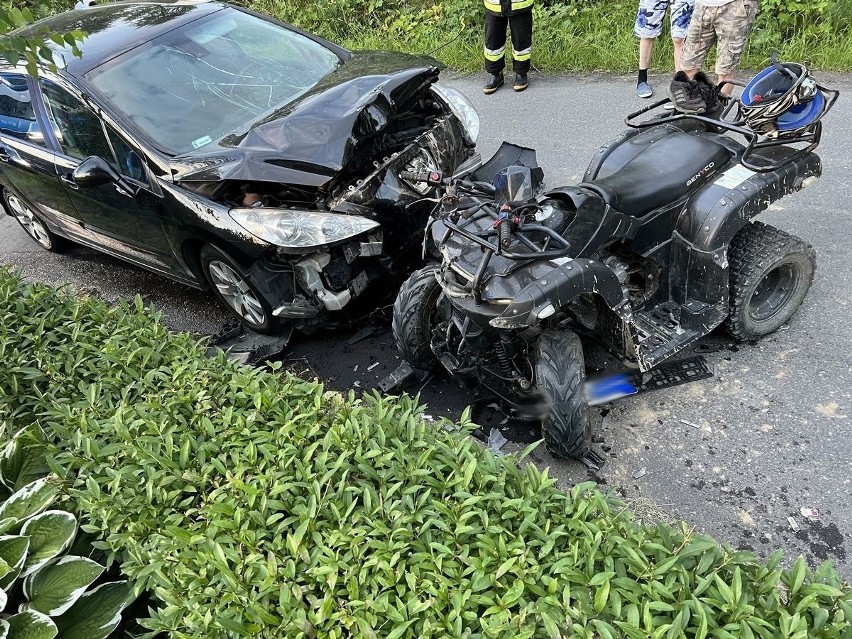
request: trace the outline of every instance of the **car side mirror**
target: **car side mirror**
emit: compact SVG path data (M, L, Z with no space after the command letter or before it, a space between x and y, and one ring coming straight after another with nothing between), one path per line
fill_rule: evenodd
M121 179L120 174L102 158L97 156L90 156L81 162L74 170L72 174L72 178L76 184L82 187L95 187L113 183L119 183Z

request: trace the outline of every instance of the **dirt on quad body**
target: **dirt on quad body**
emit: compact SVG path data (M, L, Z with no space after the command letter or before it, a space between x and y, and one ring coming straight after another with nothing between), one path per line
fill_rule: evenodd
M414 273L401 288L394 308L393 329L398 349L414 368L448 372L462 383L497 396L505 413L517 419L540 422L546 448L559 457L580 458L588 451L592 430L584 385L586 374L580 334L592 333L623 359L633 360L641 371L649 371L723 324L737 340L752 340L779 329L800 306L814 278L815 250L802 239L752 219L778 199L812 184L821 174L821 159L814 153L822 128L796 140L766 140L736 122L679 114L661 115L637 124L634 118L646 109L626 118L631 128L601 148L591 161L582 183L537 193L535 170L500 162L505 146L484 167L463 179L434 175L420 177L438 188L440 201L432 215L430 234L441 260Z

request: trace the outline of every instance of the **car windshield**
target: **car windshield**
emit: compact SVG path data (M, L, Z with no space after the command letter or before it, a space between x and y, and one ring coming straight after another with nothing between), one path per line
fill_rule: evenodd
M335 53L314 40L284 27L236 10L226 10L171 31L93 70L87 77L97 92L164 151L176 154L203 147L296 99L336 68L342 62Z

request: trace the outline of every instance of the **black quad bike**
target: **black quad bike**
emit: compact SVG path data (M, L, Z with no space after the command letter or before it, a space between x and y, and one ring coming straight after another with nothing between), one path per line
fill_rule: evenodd
M749 94L729 102L720 119L659 110L665 99L625 118L630 129L602 148L592 160L581 183L535 194L540 172L528 160L494 173L496 158L471 176L446 178L438 173L404 176L436 186L438 197L427 232L441 261L415 272L404 284L394 305L393 328L396 344L406 360L417 369L449 372L462 383L487 389L500 399L504 411L515 418L541 422L545 446L555 455L577 459L587 453L592 431L584 384L586 373L579 333L591 333L645 372L690 346L722 323L737 340L751 340L775 331L787 321L803 301L815 273L815 250L801 239L752 218L780 198L810 185L821 175L821 159L813 152L820 140L821 118L838 96L807 79L818 93L820 112L793 135L750 128L748 118ZM643 121L638 117L656 108L658 115Z

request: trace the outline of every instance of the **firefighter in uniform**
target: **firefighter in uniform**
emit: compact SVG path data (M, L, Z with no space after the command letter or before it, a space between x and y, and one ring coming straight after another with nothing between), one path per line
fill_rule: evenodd
M503 70L505 65L506 29L508 25L511 35L513 66L515 78L513 87L515 91L522 91L528 87L528 73L531 65L532 31L533 20L532 13L533 0L484 0L485 10L485 19L484 23L485 37L484 51L486 72L490 75L484 87L484 93L489 94L494 93L504 82Z

